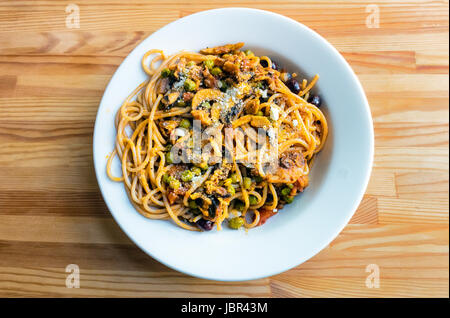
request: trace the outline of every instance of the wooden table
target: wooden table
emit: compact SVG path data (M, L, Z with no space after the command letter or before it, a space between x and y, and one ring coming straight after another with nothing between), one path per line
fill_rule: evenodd
M449 143L449 40L448 1L313 1L259 1L257 6L251 1L190 1L189 5L176 1L136 0L129 4L122 0L76 0L80 13L80 29L66 27L68 1L0 1L0 296L150 296L207 297L211 296L294 297L449 297L449 216ZM358 75L368 96L374 121L376 141L374 168L369 186L362 202L350 223L327 248L307 262L283 274L255 281L234 283L213 282L190 277L167 268L146 255L129 240L114 222L101 197L94 174L92 155L92 135L96 112L105 87L121 61L140 41L169 22L198 11L225 6L254 7L280 13L306 24L330 41L344 56ZM81 288L66 288L66 266L70 264L78 264L81 276ZM380 288L367 288L368 264L376 264L380 275ZM379 29L376 25L377 8L379 12ZM69 18L69 27L75 22Z

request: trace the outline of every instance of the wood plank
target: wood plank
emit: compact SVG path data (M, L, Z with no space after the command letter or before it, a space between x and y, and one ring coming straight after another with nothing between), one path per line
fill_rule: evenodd
M19 241L42 242L76 243L111 244L133 244L121 230L111 217L104 218L92 217L75 217L69 216L63 217L59 216L25 215L0 215L0 241Z
M0 54L10 57L32 55L33 58L41 58L37 56L43 56L47 61L58 60L59 55L87 57L96 57L100 65L109 60L108 57L117 58L118 56L123 58L130 53L133 48L154 31L126 31L122 30L118 31L85 31L83 29L79 31L66 30L50 32L36 31L21 32L22 37L11 37L9 33L4 33L0 32Z
M398 197L405 199L440 199L449 201L449 176L445 173L427 171L426 173L418 171L419 172L401 173L397 173L395 176L395 181Z
M1 76L0 77L0 92L1 96L13 96L16 88L17 80L17 76L7 75L3 75Z
M449 119L448 100L448 94L441 94L447 96L437 96L434 91L431 92L417 92L414 94L406 92L399 94L389 94L381 92L368 94L369 101L373 118L375 124L382 123L423 123L440 124L438 123L448 124Z
M91 96L56 96L52 95L36 97L26 96L6 97L0 97L0 111L4 114L0 119L1 127L26 128L33 124L37 128L41 124L45 129L58 123L63 124L70 123L70 127L78 123L78 125L89 123L93 126L98 107L101 100L101 95ZM20 123L26 123L25 127L21 126Z
M375 123L375 129L376 133L375 138L377 147L428 147L432 146L443 147L448 144L449 138L449 130L448 123L408 123L383 122L379 123Z
M410 51L379 51L357 52L342 52L342 54L347 61L352 67L356 73L363 74L384 74L388 75L393 74L414 73L435 74L448 74L448 62L445 58L445 52L442 55L420 54L412 50Z
M429 200L424 200L419 197L419 199L414 199L410 198L406 199L388 198L378 198L378 220L380 224L391 224L404 223L411 224L415 223L420 224L448 224L449 220L449 204L448 199L439 200L435 199Z
M160 27L156 26L152 29L145 28L136 32L136 28L126 32L123 28L115 31L110 29L104 30L97 29L87 31L84 27L79 30L68 30L64 28L52 32L32 30L22 31L23 37L11 37L9 32L0 32L0 55L54 55L67 54L71 55L118 56L124 57L139 43ZM418 59L418 65L431 65L448 66L448 61L445 57L449 50L448 35L447 31L436 31L432 33L391 34L379 35L372 33L374 29L367 29L365 26L359 30L362 35L342 32L330 35L315 29L340 51L344 52L347 57L356 52L380 52L384 55L386 51L400 52L406 50L415 52ZM340 24L334 23L331 28L336 28ZM350 27L344 24L344 29ZM369 34L363 34L370 30Z
M34 56L28 55L0 55L0 75L24 75L28 76L49 75L49 74L59 76L74 72L78 75L112 75L123 60L122 56L98 56L73 55L66 54L62 55L53 55L49 56L45 55Z
M277 280L271 281L272 294L276 297L285 297L289 298L298 297L315 297L320 298L331 297L335 298L344 297L355 298L359 297L376 298L425 298L429 297L434 298L437 294L440 297L448 297L448 283L441 279L428 279L413 281L409 279L395 279L381 280L380 284L380 288L366 288L365 283L366 277L356 278L317 278L301 277L292 274L286 275ZM369 275L361 268L362 275Z
M63 268L41 268L0 267L0 294L10 297L120 297L181 297L185 298L196 297L267 297L271 294L267 279L255 280L243 285L239 283L213 282L194 278L174 272L166 273L162 272L132 271L125 273L121 271L80 269L80 288L66 288L65 282L68 275Z
M37 142L29 143L26 147L22 144L14 143L3 143L3 148L0 149L0 167L31 167L40 168L58 166L62 167L67 166L71 166L88 167L93 160L92 157L92 149L91 145L85 144L62 144L60 145L45 141L43 142Z
M337 33L346 33L350 30L354 33L365 28L365 22L367 15L365 8L371 1L352 3L353 10L348 10L347 6L328 1L294 3L289 1L276 2L268 1L255 2L234 0L224 3L213 4L207 3L191 3L188 10L180 2L141 2L128 4L126 8L120 7L113 1L108 1L109 6L104 3L77 1L81 11L80 23L83 29L92 30L149 30L154 31L163 25L180 17L199 11L219 7L252 7L269 10L282 14L303 22L322 32ZM438 29L444 30L449 25L445 9L449 6L445 3L413 4L378 3L383 16L382 21L383 28L371 30L375 33L386 36L388 29L396 33L407 32L423 33ZM43 31L52 31L64 29L66 1L56 1L50 5L33 6L31 2L24 2L25 6L19 7L8 15L0 16L0 23L5 26L3 32L38 30ZM19 26L13 24L18 18L27 21ZM330 27L334 24L341 27ZM147 19L150 15L153 19ZM133 15L133 19L128 18Z
M142 271L175 272L150 257L142 251L137 246L130 244L98 244L49 242L17 241L0 241L0 254L9 256L0 258L0 267L7 267L42 268L49 267L65 269L68 264L77 264L82 269L108 270L121 271Z
M375 92L382 92L401 93L405 91L410 92L436 92L436 97L441 96L449 96L445 94L449 84L449 77L444 74L392 74L386 77L375 74L361 74L358 76L365 90L369 94Z
M68 189L64 190L41 190L34 191L20 190L2 191L0 194L0 215L31 216L59 216L63 217L76 216L106 217L110 218L111 216L98 190L86 192L78 190L73 191Z
M51 201L53 194L55 201L59 199L63 200L65 196L76 195L80 193L84 193L89 194L82 199L89 201L89 195L95 196L99 195L97 182L93 165L93 162L89 162L87 167L82 169L76 166L67 166L53 167L50 169L37 169L33 167L0 167L0 172L3 182L0 183L0 194L3 193L5 199L9 196L17 199L32 198L33 195L46 197ZM16 205L20 206L20 200L18 200ZM27 184L26 190L22 185ZM73 196L70 200L74 200Z
M272 294L277 297L436 297L448 297L448 247L444 242L448 234L448 227L440 225L432 227L425 225L348 225L335 241L326 249L307 262L288 272L276 276L271 279ZM380 288L367 288L365 282L369 274L365 269L370 264L378 265L380 273Z
M41 75L37 76L31 75L24 75L17 78L15 93L19 96L23 95L40 97L41 96L75 96L79 95L88 96L98 96L102 94L111 77L108 75L81 75L76 77L69 75Z
M388 169L393 169L397 171L408 172L416 172L421 169L445 173L448 171L449 162L448 159L449 152L448 151L448 147L404 147L400 148L394 147L377 147L374 162L374 167Z

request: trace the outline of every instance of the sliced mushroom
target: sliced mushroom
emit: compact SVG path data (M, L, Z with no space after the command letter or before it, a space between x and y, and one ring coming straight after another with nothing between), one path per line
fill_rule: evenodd
M250 122L251 121L253 116L251 115L248 115L241 117L233 122L232 125L233 128L235 128Z
M157 86L156 92L159 94L164 94L168 91L169 87L169 80L168 78L164 78L160 80Z
M210 118L207 110L200 109L198 110L192 110L192 116L196 119L201 121L201 123L208 126L212 124L212 119Z
M215 89L203 89L198 91L195 95L192 100L192 109L194 110L198 108L200 104L204 101L209 101L216 100L223 97L224 94L219 90Z
M206 101L213 101L218 99L223 98L223 94L221 91L214 89L203 89L198 91L195 95L192 100L192 114L194 118L199 120L205 125L211 125L213 121L218 119L219 112L218 109L218 105L215 106L214 109L204 109L200 108L201 104Z
M267 117L263 116L252 116L252 118L250 124L251 126L259 128L267 128L271 126L270 122Z
M167 106L172 104L176 102L176 101L180 95L180 93L178 92L171 92L173 93L168 93L162 98L161 102Z
M238 63L234 63L229 61L226 61L223 66L223 68L225 71L235 75L238 75L240 70L239 65Z
M213 54L213 55L229 53L240 49L240 48L244 46L244 43L242 42L238 42L240 43L232 44L228 44L223 46L219 46L211 48L207 48L200 51L200 53L205 54Z
M307 163L301 152L301 150L297 148L292 149L288 150L281 154L279 160L279 166L275 173L266 175L266 181L273 183L293 183L300 179L300 178L304 176L304 167Z

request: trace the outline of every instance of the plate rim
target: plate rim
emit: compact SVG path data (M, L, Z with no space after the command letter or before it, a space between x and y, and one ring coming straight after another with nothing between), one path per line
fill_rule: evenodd
M374 136L373 121L369 104L365 93L361 83L352 68L338 50L322 36L318 33L300 22L280 14L265 10L243 7L227 7L200 11L175 20L165 25L148 36L132 49L122 61L111 77L104 91L98 107L95 119L94 130L92 139L93 159L96 179L103 199L115 222L133 243L137 246L146 254L160 263L176 271L198 278L217 281L249 281L273 276L279 274L296 267L309 260L321 251L332 242L333 242L346 226L356 211L362 200L367 188L373 168L374 154ZM169 27L191 18L218 12L226 12L228 11L242 11L276 17L303 29L314 37L320 40L330 50L337 56L341 63L347 70L351 76L353 82L355 83L362 98L362 102L360 106L364 108L364 113L369 126L367 130L370 143L369 150L369 160L366 164L364 180L354 201L351 210L335 229L334 232L329 234L326 243L316 246L313 252L304 259L300 259L294 266L286 266L279 270L262 275L250 276L244 279L240 278L232 277L227 278L210 275L202 275L185 269L177 265L171 264L160 257L156 256L139 242L133 238L124 226L120 223L108 202L106 193L100 183L100 179L99 174L105 169L97 169L96 150L96 137L100 128L98 125L101 107L104 101L106 94L111 84L125 63L125 61L149 39L159 32Z

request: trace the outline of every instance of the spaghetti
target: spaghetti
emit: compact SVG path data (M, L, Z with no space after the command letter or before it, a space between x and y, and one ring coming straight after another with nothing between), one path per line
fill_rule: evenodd
M106 169L110 180L124 183L128 196L138 212L151 219L171 219L182 228L195 231L212 229L215 224L219 230L225 221L232 228L252 228L263 224L308 185L308 175L315 155L322 149L328 134L327 121L320 109L320 96L311 94L311 90L318 79L317 74L309 83L305 78L300 85L295 75L282 69L267 56L258 57L250 51L241 51L243 43L236 43L202 50L198 53L182 52L167 57L162 50L150 50L143 57L142 66L149 78L131 93L117 112L115 123L117 134L115 148L108 160ZM234 139L216 138L208 135L197 142L195 126L200 128L200 136L208 127L223 135L231 129ZM116 155L121 163L122 177L114 176L111 171L112 161ZM196 149L210 149L200 153ZM224 157L224 152L232 155Z

